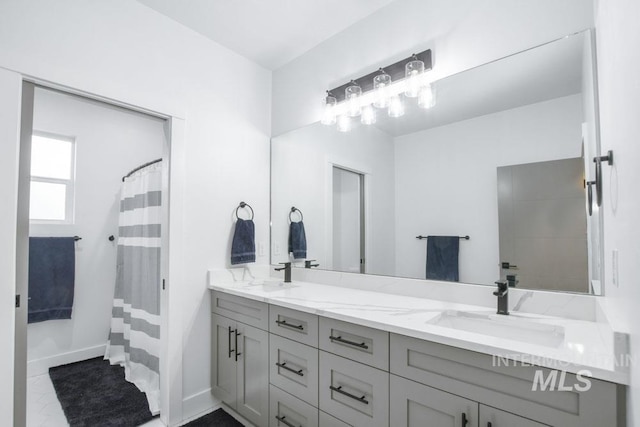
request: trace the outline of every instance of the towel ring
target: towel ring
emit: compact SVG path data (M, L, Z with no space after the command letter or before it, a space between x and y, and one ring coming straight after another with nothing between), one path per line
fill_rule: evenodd
M289 214L289 220L291 223L294 222L292 219L291 215L295 212L298 211L298 212L300 216L300 221L298 222L302 222L303 220L303 216L302 211L295 207L291 207L291 210Z
M244 208L247 207L250 209L251 213L250 221L251 220L253 220L254 216L254 212L251 206L248 204L244 202L240 202L239 206L236 208L235 215L237 219L240 219L238 215L238 211L240 208Z

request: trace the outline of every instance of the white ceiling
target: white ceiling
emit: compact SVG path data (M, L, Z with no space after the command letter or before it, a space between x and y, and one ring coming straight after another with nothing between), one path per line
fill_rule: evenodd
M202 0L137 0L141 3L194 30L222 45L271 70L277 69L329 38L394 0Z

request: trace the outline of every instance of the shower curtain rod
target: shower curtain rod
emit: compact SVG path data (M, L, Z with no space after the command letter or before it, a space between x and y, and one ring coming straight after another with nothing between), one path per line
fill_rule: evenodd
M136 172L146 167L162 161L162 158L161 158L146 163L139 166L130 171L127 175L123 176L122 181L124 182L125 179L129 177Z

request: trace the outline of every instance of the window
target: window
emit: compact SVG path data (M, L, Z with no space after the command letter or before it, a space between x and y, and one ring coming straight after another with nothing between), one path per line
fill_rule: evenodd
M48 223L73 223L75 164L75 138L37 132L32 135L31 160L30 211L30 218L31 222Z

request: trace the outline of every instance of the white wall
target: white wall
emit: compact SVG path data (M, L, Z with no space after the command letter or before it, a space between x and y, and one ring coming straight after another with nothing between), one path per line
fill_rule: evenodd
M392 202L394 187L392 139L386 134L373 127L362 126L347 133L340 133L332 126L316 124L273 138L272 147L272 261L276 263L287 261L288 214L292 205L303 211L307 243L307 258L317 260L323 270L332 267L332 191L333 164L365 174L365 217L366 272L374 274L392 274L394 269L394 207Z
M640 3L632 0L606 1L598 0L596 6L596 15L601 138L602 154L611 149L615 153L614 167L603 165L604 193L602 212L604 219L605 301L611 308L618 326L628 329L631 335L631 352L636 362L631 368L631 383L627 406L629 427L640 424L640 365L640 311L638 307L640 300L639 278L640 274L640 229L638 225L640 208L638 184L640 180L640 145L637 140L640 133L640 84L638 73L640 66L640 32L637 25L640 14ZM618 286L614 285L612 259L614 249L619 253Z
M331 38L274 72L273 79L273 136L316 122L320 118L321 99L325 91L417 52L431 47L434 55L434 76L443 77L593 26L593 2L588 0L481 0L397 0Z
M499 278L499 235L498 228L497 167L501 166L577 157L581 155L582 95L573 95L471 119L395 138L396 204L396 275L403 277L425 278L426 243L415 239L416 235L469 235L472 239L461 241L459 267L461 282L490 284Z
M233 212L241 200L249 202L256 212L256 241L269 245L269 154L271 87L271 73L246 59L134 1L87 2L80 0L5 0L0 3L0 66L66 86L185 118L186 146L185 162L186 188L183 195L185 224L182 246L187 249L179 255L187 273L181 282L174 281L171 285L180 289L183 335L183 393L185 400L185 416L194 411L205 409L214 403L210 396L210 302L206 285L206 270L212 268L225 268L229 263L229 243ZM257 259L258 263L267 263L269 257L265 254ZM12 280L2 280L2 286L12 286ZM7 188L6 197L14 197Z
M29 376L46 373L49 367L103 355L109 330L116 273L116 242L107 241L109 235L117 236L121 178L134 168L146 162L162 157L164 137L163 120L48 90L36 89L33 126L34 130L75 138L76 150L75 219L72 225L31 224L30 236L79 236L83 238L76 243L76 274L72 320L55 320L30 324L28 328L28 346Z

